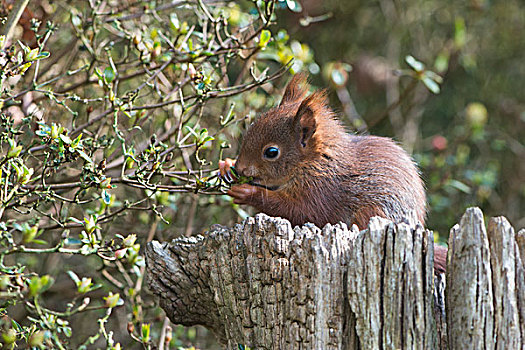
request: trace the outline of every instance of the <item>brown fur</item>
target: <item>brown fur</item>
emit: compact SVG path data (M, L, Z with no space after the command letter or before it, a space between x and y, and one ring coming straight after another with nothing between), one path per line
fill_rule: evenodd
M366 227L371 216L380 216L398 222L407 216L414 216L424 225L426 210L426 204L424 186L414 163L406 152L388 137L348 135L327 104L325 91L315 92L306 98L308 87L305 75L296 75L287 86L281 104L260 116L246 132L235 167L241 175L253 177L253 183L233 186L229 193L235 198L236 203L248 204L269 215L284 217L296 226L310 221L320 227L328 223L334 224L340 221L350 224L355 224L361 229ZM263 152L269 146L279 147L280 155L277 159L266 159ZM441 252L439 262L443 261Z

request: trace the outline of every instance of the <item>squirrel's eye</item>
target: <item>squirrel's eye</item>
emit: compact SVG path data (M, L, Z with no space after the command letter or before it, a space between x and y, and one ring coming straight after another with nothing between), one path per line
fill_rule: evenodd
M280 153L280 152L279 148L272 146L267 148L264 151L264 157L267 159L274 159L278 157Z

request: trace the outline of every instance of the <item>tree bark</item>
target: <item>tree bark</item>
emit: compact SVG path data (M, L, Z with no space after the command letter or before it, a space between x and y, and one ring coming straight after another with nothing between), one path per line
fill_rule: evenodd
M521 260L525 231L516 234L505 218L492 219L487 234L480 209L468 209L461 221L451 232L446 276L433 273L433 237L431 232L416 224L394 224L382 218L372 218L367 230L359 231L355 226L349 229L344 224L328 225L321 229L309 224L293 228L288 221L259 214L231 228L216 225L202 236L176 239L168 243L151 242L146 249L149 288L159 297L160 304L172 322L187 325L201 324L211 329L228 349L238 348L241 344L256 349L408 349L523 348L525 325L525 275Z

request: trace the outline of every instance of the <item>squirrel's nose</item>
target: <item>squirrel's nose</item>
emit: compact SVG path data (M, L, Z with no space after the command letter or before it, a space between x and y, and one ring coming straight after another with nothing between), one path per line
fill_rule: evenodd
M254 166L250 165L247 166L242 163L238 161L237 161L235 165L235 169L240 176L249 177L255 177L256 175L256 170Z

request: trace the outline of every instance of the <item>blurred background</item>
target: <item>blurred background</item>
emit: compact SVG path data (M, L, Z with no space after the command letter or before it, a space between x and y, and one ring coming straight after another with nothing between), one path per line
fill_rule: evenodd
M459 221L466 207L479 206L487 217L505 215L517 230L525 225L525 5L522 0L317 1L311 0L263 1L56 1L40 0L28 2L12 35L1 39L0 197L3 203L0 212L0 298L4 317L0 319L3 344L29 344L40 348L103 347L115 349L166 345L217 349L212 336L203 328L171 325L144 285L143 245L154 239L163 241L200 234L214 224L231 225L256 212L233 204L216 175L219 160L237 155L243 132L258 114L278 104L284 87L294 73L308 71L313 88L328 88L331 104L350 132L391 137L402 145L418 163L427 188L429 214L426 226L436 233L435 240L445 245L450 228ZM9 15L24 1L3 1L0 13L5 27Z
M302 13L288 14L279 18L291 37L307 45L321 71L313 80L319 86L330 85L338 93L331 93L334 103L351 129L360 130L361 125L352 124L352 113L358 113L368 132L394 138L410 151L420 166L427 186L429 207L428 227L438 232L444 240L451 226L458 221L465 208L478 205L487 216L505 215L517 228L525 226L525 94L521 85L525 75L525 5L519 1L372 1L301 1ZM396 71L409 68L404 58L410 54L444 79L435 95L423 83L412 89L410 80L397 75ZM349 95L356 109L344 106ZM385 113L385 109L394 104L402 96L402 102ZM349 91L341 93L338 88Z

